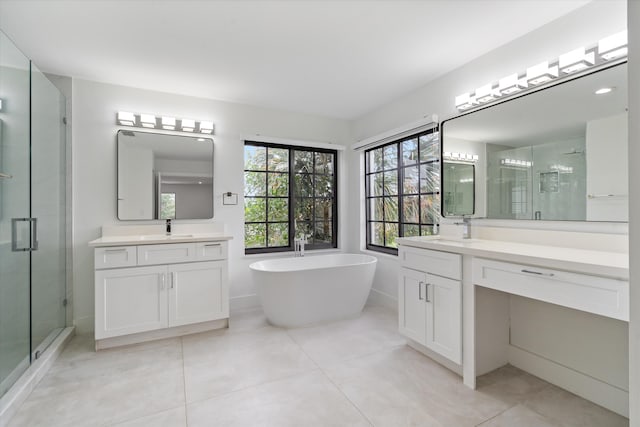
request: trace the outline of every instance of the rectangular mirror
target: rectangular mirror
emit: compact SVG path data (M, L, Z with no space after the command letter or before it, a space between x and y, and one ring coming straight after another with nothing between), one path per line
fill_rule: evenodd
M444 188L442 214L446 216L468 215L471 210L475 217L502 219L598 221L628 221L628 170L627 63L619 63L555 85L444 121L442 125L443 179ZM460 167L447 166L447 158L452 158L461 164L475 165L474 194L473 209L469 209L467 193L455 188L455 196L463 195L464 201L447 192L447 185L461 184Z
M209 138L120 130L117 135L118 159L118 178L117 203L118 219L123 220L184 219L213 219L213 140Z

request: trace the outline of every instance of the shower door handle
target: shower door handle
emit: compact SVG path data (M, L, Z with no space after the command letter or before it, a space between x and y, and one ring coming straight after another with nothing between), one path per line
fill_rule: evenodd
M12 236L11 247L13 252L30 251L34 251L38 249L37 228L37 218L12 218L11 222L12 224ZM29 237L30 241L28 246L19 247L18 238L18 229L19 223L24 223L29 222Z

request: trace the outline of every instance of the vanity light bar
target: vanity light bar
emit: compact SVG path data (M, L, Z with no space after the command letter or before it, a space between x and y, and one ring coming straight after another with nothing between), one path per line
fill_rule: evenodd
M628 52L628 37L627 30L623 31L607 37L598 42L598 53L602 59L607 61L627 56Z
M443 152L443 159L446 160L460 161L469 162L476 162L479 160L479 156L476 154L467 153L447 152Z
M162 129L166 130L208 134L214 134L215 127L212 121L200 121L192 119L177 119L171 116L157 116L150 114L140 114L123 111L117 112L116 124L123 126L129 126L153 129Z
M505 158L507 159L501 159L501 164L506 166L527 167L531 167L533 162L529 161L522 160L516 159L511 159Z
M528 84L533 85L537 85L545 83L549 81L558 77L558 66L551 66L550 68L548 61L544 61L544 62L528 68L526 72L526 80Z
M558 66L563 73L568 74L580 71L594 65L595 63L595 52L592 51L587 53L584 47L579 48L560 56Z
M515 73L500 79L497 84L490 83L480 87L473 92L469 92L456 96L455 101L456 108L461 112L475 107L480 104L490 103L502 96L507 96L556 79L560 78L560 72L564 75L575 73L600 64L604 62L624 58L628 53L628 38L627 29L600 40L597 45L590 48L580 47L564 54L559 56L557 60L550 62L546 61L528 68L524 74Z

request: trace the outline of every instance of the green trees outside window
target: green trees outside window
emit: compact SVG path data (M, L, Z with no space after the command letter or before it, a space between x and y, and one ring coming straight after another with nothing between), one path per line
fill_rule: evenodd
M294 237L307 236L308 242L306 249L330 248L337 247L337 177L335 168L338 151L245 141L244 164L245 185L244 197L245 219L245 253L253 253L292 250Z
M438 221L440 197L439 178L439 133L433 129L365 151L366 224L367 249L397 254L397 237L429 235L434 234L434 226Z

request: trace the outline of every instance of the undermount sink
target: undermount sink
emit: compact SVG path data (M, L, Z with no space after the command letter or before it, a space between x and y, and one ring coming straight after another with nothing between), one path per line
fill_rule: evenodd
M140 240L164 240L179 239L190 238L194 237L193 234L174 234L166 235L160 234L162 235L146 235L140 236Z

